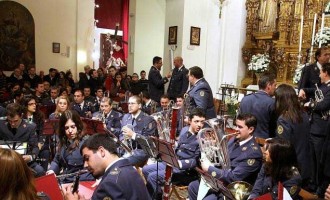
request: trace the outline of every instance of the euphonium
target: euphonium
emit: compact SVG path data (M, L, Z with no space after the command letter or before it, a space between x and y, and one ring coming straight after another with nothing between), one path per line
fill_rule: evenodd
M171 101L165 110L155 113L154 113L151 115L155 120L157 124L157 127L159 138L168 141L170 141L170 136L169 138L171 122L171 117L173 101Z

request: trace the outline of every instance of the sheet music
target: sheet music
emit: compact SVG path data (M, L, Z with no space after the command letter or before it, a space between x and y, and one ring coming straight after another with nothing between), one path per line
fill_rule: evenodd
M10 149L14 150L18 153L22 155L25 155L26 154L28 145L27 142L21 142L5 141L0 141L0 148L6 149Z

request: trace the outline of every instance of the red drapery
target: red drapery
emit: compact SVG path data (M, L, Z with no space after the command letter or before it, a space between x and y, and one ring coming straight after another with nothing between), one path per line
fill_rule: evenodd
M95 4L100 6L97 8L95 8L95 20L98 20L98 23L96 23L97 28L115 29L116 27L116 23L120 23L119 30L123 30L123 39L124 41L128 41L128 36L129 4L129 0L95 0ZM128 53L128 49L127 45L123 44L122 45L124 53L124 57L121 59L125 61L127 57Z

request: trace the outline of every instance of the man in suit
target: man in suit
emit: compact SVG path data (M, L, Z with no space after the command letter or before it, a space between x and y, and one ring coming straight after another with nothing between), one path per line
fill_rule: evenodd
M88 102L84 101L84 97L83 93L81 89L77 89L74 93L74 101L72 105L71 104L72 110L73 110L77 111L80 116L83 117L89 118L92 117L92 113L94 112L94 107L91 102Z
M28 73L29 74L24 74L23 77L25 80L26 81L30 82L30 84L31 88L35 88L36 84L41 81L41 78L37 75L36 74L36 70L34 66L33 66L29 68Z
M216 118L216 113L213 101L213 96L212 91L208 83L203 77L203 72L201 68L197 66L195 66L189 69L188 78L191 85L191 87L189 91L188 90L188 94L190 98L190 109L196 108L201 108L206 114L206 119Z
M190 177L184 172L193 170L197 165L197 160L200 154L199 143L197 139L197 134L202 128L204 124L205 118L205 113L200 109L196 108L190 113L189 118L189 122L190 126L186 126L181 132L179 137L178 144L175 150L179 162L180 168L173 168L173 173L180 174L187 176L181 176L189 179ZM155 195L158 197L162 196L161 184L159 186L156 184L164 183L166 163L162 162L158 164L153 164L145 166L142 171L144 176L147 181L147 187L151 196Z
M328 48L327 47L323 47L318 49L315 53L315 56L316 62L312 64L308 65L305 66L302 70L302 72L300 80L298 85L299 95L298 95L301 99L309 101L310 98L314 99L314 94L306 95L303 89L306 88L316 88L315 84L319 85L321 84L320 77L319 78L321 68L323 64L328 63L330 58L330 53Z
M187 91L189 83L187 73L188 75L188 68L187 70L183 64L183 60L182 57L175 57L173 63L175 67L173 70L171 78L167 92L167 94L171 100L175 101L177 96L183 94Z
M79 88L82 89L86 86L89 86L89 81L90 77L89 72L91 69L92 68L88 65L87 65L83 67L85 68L84 69L85 73L81 72L80 74L79 72Z
M52 86L50 90L50 97L45 98L44 100L43 98L42 104L45 105L51 106L51 105L55 106L57 102L56 101L58 100L56 100L59 94L59 90L56 86Z
M84 143L81 148L81 153L84 158L85 165L95 178L102 178L98 186L95 190L91 199L93 200L108 199L116 199L139 200L149 200L150 198L148 195L146 187L141 177L136 170L129 164L128 160L119 158L116 150L117 146L115 142L109 137L103 134L96 134L89 137ZM70 200L79 199L78 193L72 194L71 189L71 185L62 188L65 199Z
M128 104L128 108L129 112L123 116L121 124L122 128L122 134L128 141L130 148L134 149L134 153L128 159L132 165L135 165L143 163L147 161L148 157L135 140L140 137L156 135L156 122L152 117L145 113L141 111L142 105L142 99L138 96L133 96L129 98Z
M91 119L95 119L104 121L106 128L116 135L118 138L121 132L121 125L120 121L122 117L122 114L112 109L112 100L108 97L103 97L100 102L100 111L96 112L93 113L93 118Z
M275 108L275 101L272 97L274 94L277 84L275 75L270 73L265 73L261 75L261 76L258 82L259 87L259 91L245 96L242 100L240 104L239 113L250 113L254 115L257 119L258 123L254 132L254 136L262 138L269 138L275 136L276 123Z
M55 86L57 82L58 77L57 76L57 70L53 68L50 68L49 70L49 74L44 77L44 81L46 81L50 83L50 86Z
M238 114L236 121L236 136L230 139L228 143L228 153L230 160L230 164L229 168L224 169L220 169L212 166L209 160L201 158L201 166L203 170L212 176L222 181L225 186L233 182L238 181L245 181L253 185L256 179L262 164L262 160L263 156L261 150L254 137L253 133L257 124L257 119L253 115L249 114ZM197 199L199 185L199 181L195 181L191 183L190 182L188 190L190 200L194 200ZM222 194L216 194L210 191L206 195L208 199L217 199ZM203 152L203 149L200 150Z
M148 91L143 91L142 94L143 106L142 111L150 115L156 112L157 111L158 103L150 98L150 95Z
M44 169L38 164L35 161L39 153L38 142L38 136L36 132L36 125L33 123L31 124L26 121L22 119L23 112L23 108L17 103L12 103L7 106L7 120L0 120L0 140L9 141L13 141L26 142L28 143L27 150L26 154L22 156L25 161L32 170L35 176L38 177L44 175L45 173Z
M160 73L161 68L163 64L162 62L162 58L157 56L153 58L153 65L150 70L148 75L149 85L149 92L152 99L158 103L160 102L160 98L164 93L165 84L170 80L167 79L171 77L171 72L170 72L165 76L167 77L162 77Z

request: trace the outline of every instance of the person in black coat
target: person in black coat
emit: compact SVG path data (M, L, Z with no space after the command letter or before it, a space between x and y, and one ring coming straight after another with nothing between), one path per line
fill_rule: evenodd
M318 86L322 83L319 76L322 65L329 62L330 56L329 50L327 47L323 47L318 49L315 53L315 56L316 62L312 64L308 65L305 66L302 70L302 72L300 80L298 84L299 95L298 93L298 95L301 99L309 101L310 98L314 99L314 95L313 93L307 94L301 89L308 88L316 88L315 85L316 83Z
M175 57L173 63L175 67L173 70L171 78L167 92L167 94L171 100L175 101L177 96L184 94L187 91L189 83L188 78L188 71L183 64L183 60L182 57Z
M141 177L133 166L130 165L127 159L120 159L118 156L116 143L108 136L104 134L96 134L89 137L81 147L81 153L83 156L85 161L85 165L91 172L95 178L103 178L95 190L91 199L93 200L108 199L144 200L148 200L150 199L145 185ZM70 184L62 189L65 199L70 200L79 199L78 194L72 194Z
M164 93L165 84L170 80L167 79L171 77L171 73L168 73L165 78L161 76L160 71L163 64L162 62L162 58L157 56L153 58L153 66L151 66L148 76L149 84L149 92L152 99L158 103L160 103L160 98Z

